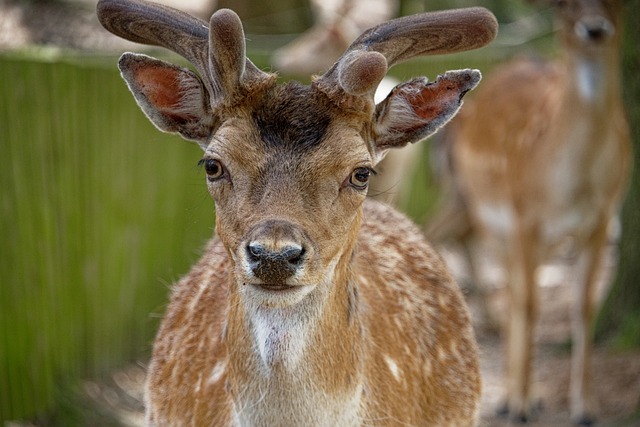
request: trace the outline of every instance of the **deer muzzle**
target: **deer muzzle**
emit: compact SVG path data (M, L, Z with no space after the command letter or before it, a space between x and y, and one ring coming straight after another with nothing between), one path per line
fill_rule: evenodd
M585 42L598 43L606 41L614 35L615 31L614 25L605 17L598 15L587 15L576 22L574 29L579 38Z
M292 286L295 279L302 271L308 256L310 245L305 233L298 226L287 221L275 220L268 220L255 227L249 234L244 247L243 262L245 269L245 273L251 280L252 284L258 285L267 290L281 290Z

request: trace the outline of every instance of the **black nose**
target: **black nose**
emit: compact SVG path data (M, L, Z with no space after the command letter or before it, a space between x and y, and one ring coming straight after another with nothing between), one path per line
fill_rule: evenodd
M265 283L272 284L279 284L283 283L294 274L303 262L305 250L302 246L292 244L283 246L275 250L266 247L260 243L255 241L248 244L246 248L247 257L251 270L254 275Z
M577 32L578 36L586 40L594 42L599 42L603 41L612 35L615 30L610 21L603 17L595 15L584 17L575 23L575 31Z
M599 27L587 27L586 31L589 38L593 40L598 40L604 37L605 35L605 30L603 27L597 26Z

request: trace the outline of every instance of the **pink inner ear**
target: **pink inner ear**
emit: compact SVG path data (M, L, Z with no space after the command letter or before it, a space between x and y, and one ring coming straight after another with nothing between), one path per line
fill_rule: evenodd
M150 103L160 110L174 110L179 107L183 96L180 83L180 78L177 71L166 67L139 67L135 72L135 81Z
M407 99L413 107L415 114L426 120L434 120L450 109L452 105L458 105L461 95L461 91L458 86L448 81L441 80L434 83L427 85L419 91L407 94Z

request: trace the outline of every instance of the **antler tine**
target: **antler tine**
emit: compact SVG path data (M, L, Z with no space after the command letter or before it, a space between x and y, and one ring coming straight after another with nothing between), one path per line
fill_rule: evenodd
M244 32L240 18L236 13L229 9L220 9L212 15L209 27L209 66L215 92L211 93L214 100L221 101L225 94L232 94L235 88L242 85L250 86L260 81L267 82L272 81L274 77L256 67L246 56L246 48Z
M208 27L206 22L185 13L163 5L139 0L99 0L97 6L97 15L100 22L106 29L118 36L133 42L164 47L179 54L191 62L202 75L207 76L208 50Z
M213 76L218 77L218 70L210 70L210 51L209 26L206 22L181 11L163 5L142 0L99 0L97 6L97 14L100 22L108 30L116 35L133 42L164 47L177 53L192 63L200 74L210 95L215 96L218 92L218 81L212 81ZM240 65L244 68L239 72L249 79L267 75L248 60L244 58ZM241 43L244 43L243 33Z
M400 18L384 23L365 32L348 48L347 52L355 50L367 50L379 52L386 57L389 67L417 56L459 52L478 48L487 44L495 38L498 26L495 16L487 9L480 7L426 13Z
M316 81L321 90L332 91L329 86L339 84L345 92L356 95L372 92L384 75L381 55L385 60L388 68L396 64L418 56L459 52L473 49L486 45L495 38L498 26L496 19L490 11L481 7L473 7L439 12L429 12L395 19L379 25L368 30L355 40L334 66ZM367 68L366 63L376 64L372 67Z

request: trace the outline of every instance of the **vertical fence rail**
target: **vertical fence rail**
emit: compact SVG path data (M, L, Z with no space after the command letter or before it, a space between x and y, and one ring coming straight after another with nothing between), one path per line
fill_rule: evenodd
M167 285L180 276L197 257L198 250L212 233L213 207L196 164L201 155L198 148L159 133L144 119L117 73L114 57L108 68L24 61L0 57L0 239L0 421L30 418L43 414L57 403L59 391L80 378L103 375L111 369L146 356L157 325L151 314L161 312L167 297Z

